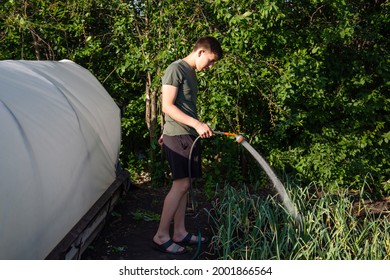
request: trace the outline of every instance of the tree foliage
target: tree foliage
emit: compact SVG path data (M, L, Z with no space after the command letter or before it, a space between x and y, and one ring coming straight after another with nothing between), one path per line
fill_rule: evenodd
M200 117L215 129L244 133L249 140L271 163L276 170L307 184L313 181L329 186L349 187L355 185L360 186L369 179L372 193L384 195L390 192L389 64L389 27L390 3L385 0L362 1L322 0L228 1L224 0L186 1L73 0L61 1L37 0L1 0L0 17L0 59L20 59L57 60L68 58L87 68L100 80L122 109L123 142L121 159L125 168L157 170L153 174L155 183L161 183L164 169L157 141L163 120L159 107L160 80L164 70L171 62L186 55L198 37L210 34L221 40L226 55L211 71L199 74L200 87L199 108ZM224 178L232 182L256 176L243 151L229 141L214 138L204 141L205 153L206 182L213 184Z

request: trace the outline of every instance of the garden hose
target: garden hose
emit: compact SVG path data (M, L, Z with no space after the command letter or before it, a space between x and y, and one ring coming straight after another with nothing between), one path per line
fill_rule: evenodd
M199 254L202 242L201 238L202 238L199 222L197 218L198 214L195 209L196 206L195 201L195 195L193 191L192 184L191 163L192 157L192 153L195 146L195 145L200 138L201 140L201 136L198 136L194 141L192 144L189 155L188 160L188 165L189 181L190 185L189 192L192 204L195 208L193 210L195 214L194 214L196 226L198 232L197 237L198 242L197 243L197 249L193 257L192 258L193 260L197 258Z

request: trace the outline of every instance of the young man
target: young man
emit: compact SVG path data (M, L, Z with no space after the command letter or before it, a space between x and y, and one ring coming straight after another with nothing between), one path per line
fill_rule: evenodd
M167 69L162 79L162 110L165 115L165 122L163 134L159 141L163 147L171 169L173 182L171 188L164 201L159 227L153 239L155 247L164 252L175 254L185 253L185 245L198 244L197 236L187 232L185 225L185 214L187 203L187 193L190 187L190 181L188 167L188 157L193 143L198 135L203 138L211 137L214 133L209 126L198 119L196 104L198 85L195 71L209 70L216 61L222 58L223 52L220 44L214 37L206 36L199 39L189 55L172 63ZM201 177L200 147L194 147L192 154L191 171L191 178L197 178ZM170 238L170 225L172 220L174 221L173 236ZM202 242L207 241L203 237Z

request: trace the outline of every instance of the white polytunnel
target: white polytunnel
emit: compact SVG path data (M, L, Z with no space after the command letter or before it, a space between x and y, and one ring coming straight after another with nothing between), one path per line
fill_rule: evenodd
M121 137L120 110L116 104L101 84L88 70L69 60L55 61L7 61L0 61L0 259L44 259L115 180Z

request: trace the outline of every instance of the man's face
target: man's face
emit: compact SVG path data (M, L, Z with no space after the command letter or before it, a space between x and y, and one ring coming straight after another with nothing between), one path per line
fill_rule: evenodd
M198 71L200 71L211 68L213 65L218 59L217 55L209 51L201 50L199 53L198 58L196 63L196 67Z

